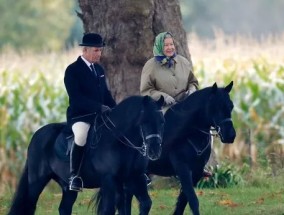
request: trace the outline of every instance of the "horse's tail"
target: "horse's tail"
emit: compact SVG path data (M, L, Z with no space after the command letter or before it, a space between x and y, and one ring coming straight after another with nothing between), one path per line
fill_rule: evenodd
M101 215L103 213L102 210L102 193L100 188L99 191L95 194L92 196L89 206L93 205L92 206L92 210L97 212L96 213L96 214Z
M26 202L24 201L27 199L28 193L28 166L26 161L26 163L24 169L17 187L17 189L14 195L13 200L11 204L10 211L9 209L8 215L13 215L28 214L26 213L25 212L25 207L27 207L28 206Z

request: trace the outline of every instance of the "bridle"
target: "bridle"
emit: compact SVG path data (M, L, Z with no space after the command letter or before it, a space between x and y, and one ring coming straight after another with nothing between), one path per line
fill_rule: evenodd
M101 118L104 124L108 130L112 131L112 133L115 137L117 139L123 144L138 151L141 155L146 156L147 154L147 146L146 141L152 138L157 138L162 141L162 136L159 134L149 134L145 136L141 125L139 125L140 129L140 133L143 141L142 146L138 147L133 144L123 133L119 131L113 121L106 115L101 115ZM143 113L139 114L141 115ZM144 111L140 111L142 112Z
M198 130L203 133L210 135L214 137L220 137L222 136L221 131L221 126L222 124L227 122L231 122L233 120L230 118L226 118L222 120L217 124L213 118L213 124L214 124L213 128L210 128L208 133L207 131L206 131L202 129L198 128L195 128Z
M140 126L140 130L141 136L143 140L143 144L142 145L144 149L144 153L141 155L146 156L147 154L147 147L148 147L146 143L146 141L152 138L158 138L160 141L159 147L161 147L162 140L162 136L159 134L150 134L145 136L143 132L142 126Z
M203 130L198 128L199 131L212 137L220 137L221 139L222 135L221 130L221 126L222 124L227 122L231 122L233 120L230 118L226 118L222 120L217 124L214 119L213 121L214 125L212 129L209 130L209 132ZM201 156L204 153L211 143L208 138L208 140L206 146L201 150L196 147L192 141L188 138L187 139L188 143L190 143L195 151L196 151L197 155L197 156ZM215 133L211 132L214 131L215 131Z
M222 138L221 127L221 125L227 122L232 122L232 119L230 118L226 118L222 120L217 124L214 119L213 121L215 130L218 136L218 137Z

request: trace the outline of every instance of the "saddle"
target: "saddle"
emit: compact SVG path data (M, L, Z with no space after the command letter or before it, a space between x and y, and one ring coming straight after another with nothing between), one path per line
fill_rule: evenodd
M56 139L54 148L55 148L56 155L61 159L64 160L69 161L70 152L72 147L72 144L74 144L74 135L70 126L69 126L66 122L64 127ZM94 149L96 148L100 140L101 136L101 129L103 125L103 123L100 117L96 117L95 122L91 124L88 134L87 139L86 148L89 149L91 148Z

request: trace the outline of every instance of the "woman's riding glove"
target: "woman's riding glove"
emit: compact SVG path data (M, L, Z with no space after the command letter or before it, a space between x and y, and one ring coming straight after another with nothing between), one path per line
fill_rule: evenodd
M165 100L166 105L172 105L176 103L175 99L173 97L169 96L167 96Z

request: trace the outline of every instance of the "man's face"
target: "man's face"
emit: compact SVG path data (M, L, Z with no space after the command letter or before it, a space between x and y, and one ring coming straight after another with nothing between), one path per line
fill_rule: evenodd
M83 54L84 58L88 60L91 63L98 63L100 60L103 48L101 47L85 47Z

